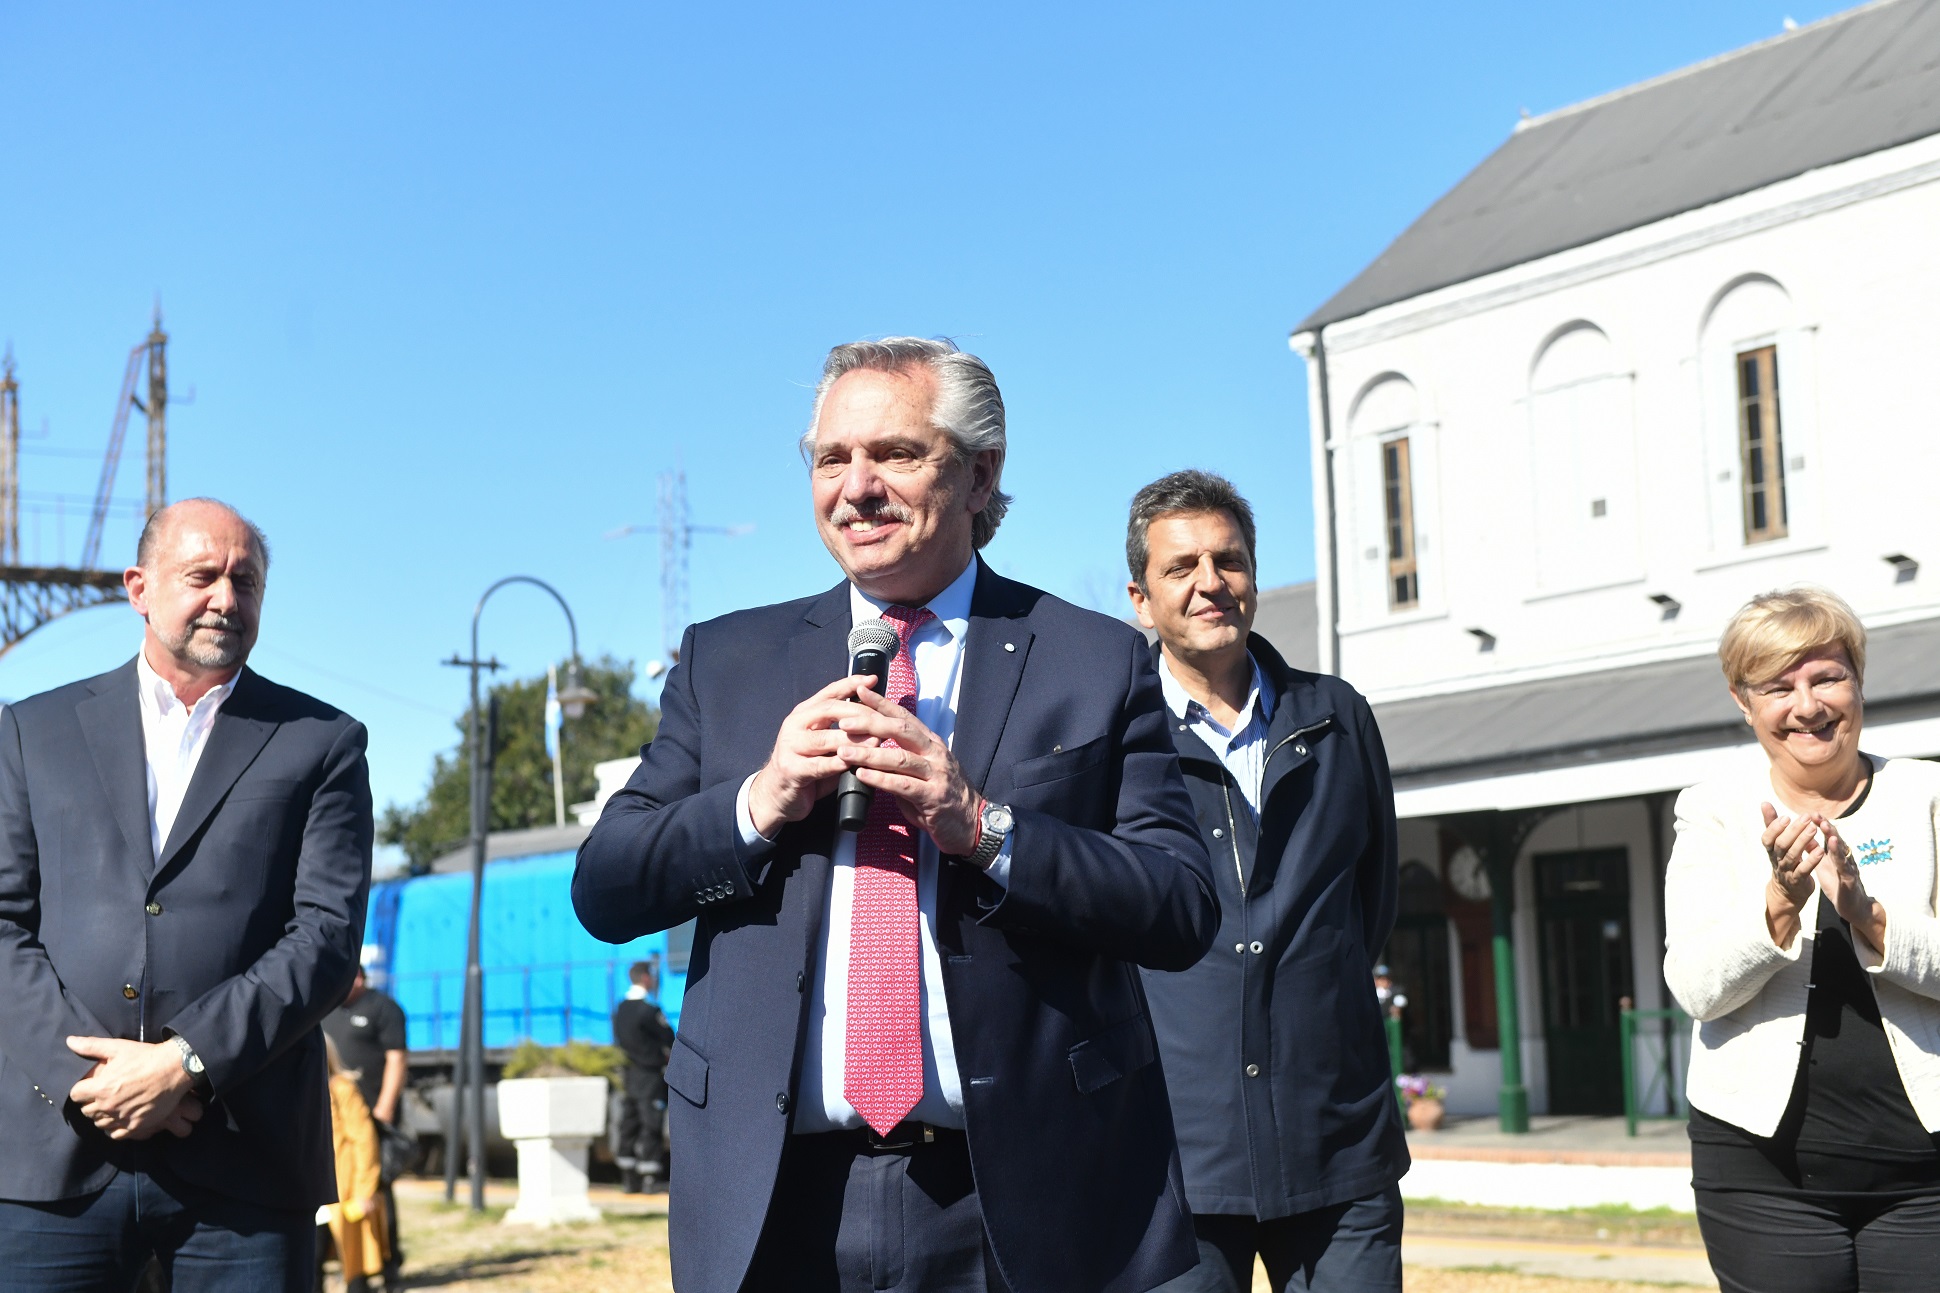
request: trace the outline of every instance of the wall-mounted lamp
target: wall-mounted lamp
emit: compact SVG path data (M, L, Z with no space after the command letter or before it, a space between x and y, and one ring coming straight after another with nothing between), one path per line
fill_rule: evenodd
M1682 604L1674 597L1666 593L1654 593L1648 595L1649 600L1658 606L1661 611L1661 619L1667 621L1676 619L1682 608Z
M1478 651L1483 652L1489 652L1494 650L1497 640L1494 635L1479 627L1471 627L1465 631L1478 640Z
M1911 582L1916 578L1919 570L1919 561L1903 553L1886 554L1882 559L1895 570L1894 582L1899 583Z

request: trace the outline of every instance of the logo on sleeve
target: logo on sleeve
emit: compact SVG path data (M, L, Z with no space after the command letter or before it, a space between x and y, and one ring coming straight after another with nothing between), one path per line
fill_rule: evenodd
M1889 861L1892 856L1892 843L1890 839L1872 839L1854 846L1854 853L1857 863L1862 866L1872 865Z

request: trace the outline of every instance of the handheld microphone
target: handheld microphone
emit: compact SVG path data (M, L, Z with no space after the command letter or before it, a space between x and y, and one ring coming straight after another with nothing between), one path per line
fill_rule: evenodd
M875 619L856 625L848 638L851 675L868 674L873 680L872 687L879 694L884 694L891 661L901 648L901 640L895 629L885 620ZM861 782L852 770L842 773L838 783L838 829L846 831L860 831L866 822L873 797L873 788Z

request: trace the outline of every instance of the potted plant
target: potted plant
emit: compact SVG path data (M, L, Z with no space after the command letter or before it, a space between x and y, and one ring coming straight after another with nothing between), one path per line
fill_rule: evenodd
M618 1052L579 1043L547 1049L526 1041L512 1056L498 1085L498 1107L502 1133L517 1146L519 1169L518 1204L505 1216L508 1223L542 1225L598 1219L600 1214L588 1199L586 1168L590 1142L605 1130L611 1073L617 1066Z
M1436 1085L1423 1075L1405 1074L1395 1078L1395 1083L1405 1102L1409 1124L1414 1130L1425 1131L1439 1130L1446 1116L1444 1103L1446 1088Z

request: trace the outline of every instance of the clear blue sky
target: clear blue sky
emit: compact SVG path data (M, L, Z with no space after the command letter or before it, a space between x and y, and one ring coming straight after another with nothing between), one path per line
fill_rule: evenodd
M171 440L171 492L229 498L268 529L276 550L257 667L367 720L377 801L416 799L464 701L464 675L437 663L464 645L475 598L497 576L523 571L555 582L576 609L583 651L651 659L661 640L656 539L603 540L613 526L653 521L656 473L684 464L696 522L757 524L747 537L695 539L692 608L696 618L826 588L838 573L815 539L795 441L825 349L863 334L949 334L993 364L1012 415L1007 486L1020 500L988 555L1002 571L1121 614L1123 507L1140 483L1183 464L1228 472L1256 502L1267 585L1312 575L1305 374L1284 343L1291 327L1509 134L1516 121L1757 40L1841 7L1793 0L1640 0L1624 5L1043 5L72 5L15 1L0 11L7 84L0 149L0 340L12 340L23 388L27 491L92 494L122 364L159 293L173 340ZM140 627L126 608L90 610L43 629L0 660L0 698L22 696L127 660ZM487 610L483 645L526 675L565 652L564 624L541 594L508 589ZM40 517L38 558L75 560L82 518ZM137 423L117 497L138 499L142 480ZM126 521L108 532L109 561L126 560L133 538Z

